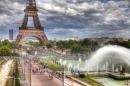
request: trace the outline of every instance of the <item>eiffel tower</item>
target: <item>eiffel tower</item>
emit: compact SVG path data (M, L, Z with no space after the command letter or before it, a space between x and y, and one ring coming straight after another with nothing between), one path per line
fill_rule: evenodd
M38 15L38 10L36 6L36 1L34 0L27 0L26 5L26 7L24 11L25 13L23 22L21 27L19 27L19 34L18 34L15 42L18 46L19 45L23 38L27 37L28 36L36 37L39 41L41 46L47 45L45 44L49 41L48 40L44 32L44 27L41 26ZM27 27L28 19L30 17L34 18L33 19L34 27Z

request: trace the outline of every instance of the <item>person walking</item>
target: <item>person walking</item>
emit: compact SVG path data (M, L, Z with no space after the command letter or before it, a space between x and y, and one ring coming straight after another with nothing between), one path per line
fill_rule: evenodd
M58 78L60 78L60 73L58 73Z

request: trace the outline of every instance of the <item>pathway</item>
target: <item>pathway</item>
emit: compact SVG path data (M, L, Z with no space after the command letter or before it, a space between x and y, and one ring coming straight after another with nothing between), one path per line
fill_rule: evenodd
M62 86L62 81L54 77L53 76L53 80L52 81L49 77L49 74L47 72L43 72L45 73L39 74L40 73L34 74L33 73L31 78L32 80L32 86ZM26 78L29 84L30 80L30 67L29 63L26 63L25 66L26 71L25 69L26 73ZM82 86L80 85L79 84L74 82L73 85L72 85L70 80L66 78L65 79L65 83L68 83L63 85L66 86ZM32 69L36 69L39 68L38 65L32 62ZM24 63L21 59L21 64L24 65Z
M2 67L1 71L0 72L0 78L1 76L0 81L0 86L5 86L6 84L7 78L8 80L8 75L10 71L10 69L9 65L12 65L13 60L8 60Z

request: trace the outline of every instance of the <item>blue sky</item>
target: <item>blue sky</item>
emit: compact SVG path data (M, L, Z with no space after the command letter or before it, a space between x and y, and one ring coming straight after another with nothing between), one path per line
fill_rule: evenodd
M116 36L117 37L130 38L130 6L129 4L130 0L36 0L37 2L37 6L39 10L39 16L42 26L44 26L46 35L49 39L52 38L62 39L67 38L76 37L83 38L87 38L94 37L92 38L99 37L112 37ZM24 11L26 3L26 0L3 0L5 1L0 1L0 38L8 38L9 29L13 29L14 31L14 38L17 36L19 27L20 27L23 20L24 15ZM30 18L29 24L32 25L31 20Z

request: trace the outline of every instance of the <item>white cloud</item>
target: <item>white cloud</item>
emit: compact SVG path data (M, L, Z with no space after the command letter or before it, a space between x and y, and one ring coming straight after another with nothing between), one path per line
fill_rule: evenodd
M55 0L54 2L51 0L37 0L37 6L39 10L39 15L41 22L45 28L45 30L49 36L49 37L63 33L66 35L64 36L76 36L76 35L81 37L90 37L103 36L107 36L112 35L110 36L115 36L115 34L119 36L120 35L123 37L130 37L128 32L130 24L130 11L128 7L129 5L128 1L110 1L106 3L103 3L99 1L91 2L91 3L83 1L84 2L79 3L76 0L75 3L66 2L68 1L66 0ZM13 27L15 27L14 29L18 30L19 25L14 25L11 23L22 23L22 22L24 15L24 11L26 4L21 2L20 2L13 0L13 2L9 0L7 0L6 3L0 3L0 21L0 26L2 30L4 25L4 28L8 29L9 25L5 25L4 22L11 24L12 24ZM54 34L49 34L52 32Z

